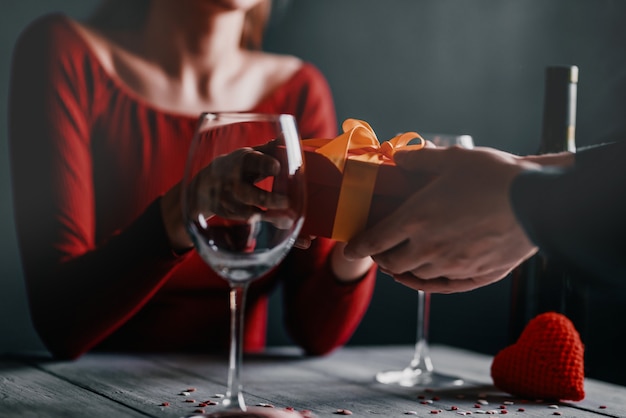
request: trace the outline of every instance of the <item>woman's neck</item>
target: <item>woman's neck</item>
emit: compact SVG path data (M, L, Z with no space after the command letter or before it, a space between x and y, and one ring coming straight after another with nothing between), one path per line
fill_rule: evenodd
M199 7L185 7L186 2L161 1L154 1L143 27L136 34L137 50L149 61L153 62L164 70L170 77L177 78L182 76L191 69L200 74L214 71L222 67L231 67L232 61L240 55L240 44L245 11L221 11L211 10L211 3L207 2L206 10L198 10Z
M83 30L110 75L119 79L131 90L146 101L166 110L178 113L192 114L200 109L207 110L242 110L251 109L270 92L285 81L300 65L299 61L246 51L240 45L246 11L240 9L232 10L219 9L213 2L193 2L194 6L187 6L190 2L182 2L174 9L172 0L151 0L151 6L141 27L135 29Z

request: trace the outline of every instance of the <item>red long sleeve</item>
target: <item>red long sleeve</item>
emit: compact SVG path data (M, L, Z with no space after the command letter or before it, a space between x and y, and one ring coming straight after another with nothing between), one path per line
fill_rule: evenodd
M178 257L169 250L157 199L181 179L187 150L196 122L196 116L167 113L144 102L104 69L68 21L63 16L48 16L32 24L22 35L14 52L9 107L9 142L17 232L32 316L36 329L51 352L58 357L76 357L92 348L138 350L203 350L227 346L228 329L227 284L212 273L194 251ZM278 280L297 283L290 291L298 298L346 303L346 287L338 286L325 264L332 242L322 251L291 252L283 268L252 285L247 303L245 349L258 350L264 346L267 296ZM312 65L306 64L290 79L251 111L295 114L302 137L332 137L337 132L333 103L326 81ZM306 339L294 338L309 352L325 352L345 342L362 317L370 298L374 279L372 275L352 286L354 301L349 301L325 327L303 321L296 329L324 348L309 347ZM311 319L328 312L325 303L308 308ZM302 264L316 265L315 271L302 271Z
M335 278L330 270L328 258L334 242L325 238L316 238L309 250L315 253L317 257L312 257L300 250L294 250L285 265L293 276L291 280L285 280L284 288L285 318L287 329L292 338L310 354L317 355L325 354L346 343L355 331L367 309L373 293L376 276L376 268L372 267L362 279L354 283L341 283Z

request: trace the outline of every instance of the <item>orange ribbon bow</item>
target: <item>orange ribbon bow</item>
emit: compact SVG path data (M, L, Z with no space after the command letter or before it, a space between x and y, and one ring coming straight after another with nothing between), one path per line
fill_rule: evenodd
M355 119L346 119L342 125L344 133L333 139L305 139L302 144L317 147L315 151L324 156L336 166L343 175L332 234L333 238L345 242L366 226L369 214L370 203L373 196L379 165L385 162L392 162L394 153L399 149L407 150L418 150L425 147L425 140L415 132L408 132L400 134L390 140L380 143L374 131L367 122ZM368 164L347 164L348 160L363 162ZM408 144L414 140L419 140L419 144Z
M344 133L333 139L306 139L303 144L319 147L316 151L330 160L343 173L347 159L351 159L379 164L385 161L392 161L394 153L399 149L407 150L424 148L426 142L417 132L408 132L400 134L389 140L380 143L374 131L367 122L356 119L346 119L342 125ZM420 140L419 144L408 145L411 140Z

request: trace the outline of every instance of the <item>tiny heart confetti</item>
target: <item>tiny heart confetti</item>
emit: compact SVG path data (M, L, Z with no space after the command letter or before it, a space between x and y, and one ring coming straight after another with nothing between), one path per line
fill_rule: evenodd
M505 348L496 354L491 365L491 376L496 387L513 395L529 399L549 399L578 401L584 399L584 346L577 331L571 321L563 315L555 312L548 312L537 316L528 323L516 343Z

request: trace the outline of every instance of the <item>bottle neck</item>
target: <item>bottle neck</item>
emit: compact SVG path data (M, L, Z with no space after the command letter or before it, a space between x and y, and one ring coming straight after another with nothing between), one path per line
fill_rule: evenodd
M560 66L558 67L548 67L546 70L543 120L541 142L539 150L540 154L561 152L565 151L576 152L575 140L578 67L574 66Z

